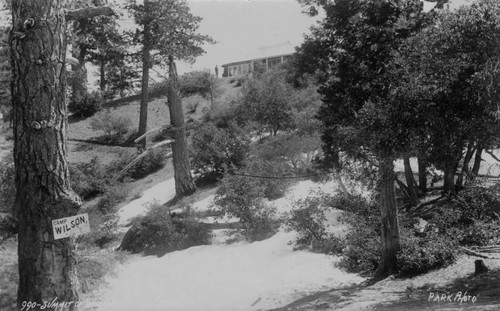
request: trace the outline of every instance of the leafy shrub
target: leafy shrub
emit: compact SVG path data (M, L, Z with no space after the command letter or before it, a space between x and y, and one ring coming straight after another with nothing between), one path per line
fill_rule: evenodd
M313 160L319 149L321 149L321 143L318 135L298 135L295 133L285 135L281 135L269 138L260 144L256 144L253 153L259 158L265 161L277 161L287 163L294 170L296 174L301 174L313 168Z
M424 273L433 269L445 267L455 261L457 254L457 242L448 236L435 233L435 231L428 231L424 237L420 236L416 236L414 230L402 229L400 232L400 241L401 251L397 254L398 264L398 276L412 276Z
M131 121L130 118L113 113L109 110L105 110L107 111L101 112L92 118L90 122L90 127L94 130L101 131L105 133L104 138L106 142L110 143L114 143L122 139L124 135L128 132L131 125Z
M164 167L165 163L165 159L166 154L164 149L154 149L149 152L132 167L128 173L128 177L129 176L134 179L139 179L144 177L159 170Z
M124 173L123 177L127 177L135 179L140 179L163 168L165 164L166 153L164 148L157 148L152 150L151 150L142 158L131 167ZM134 153L122 152L118 158L110 163L107 169L107 172L112 175L116 175L120 172L136 158L140 153Z
M105 192L105 186L109 178L105 172L105 170L99 162L98 158L95 157L88 163L70 164L69 166L71 187L83 200L87 200Z
M104 251L100 249L89 247L79 251L76 256L77 258L77 270L78 278L81 288L82 294L90 293L97 289L104 283L105 277L112 273L117 263L121 263L125 261L124 253L113 251Z
M270 200L274 200L283 197L291 183L291 179L283 178L289 176L294 176L293 171L290 165L284 162L276 161L262 161L259 159L252 159L243 169L243 173L248 175L268 177L271 178L260 178L259 182L264 188L263 197Z
M189 209L180 214L170 213L166 206L156 205L151 207L147 214L134 220L134 227L138 229L140 233L135 235L135 239L134 244L142 246L146 254L156 254L161 255L171 251L184 249L193 246L210 244L211 237L211 233L208 226L195 220Z
M378 266L381 257L380 224L379 218L375 219L366 218L356 214L350 213L346 213L342 220L346 221L349 225L349 231L343 239L335 238L334 236L334 240L344 240L337 243L344 244L343 255L339 265L343 268L350 272L361 272L374 271Z
M193 71L182 75L179 80L181 87L181 94L185 97L197 94L205 98L212 96L216 96L220 93L219 80L209 72L203 71Z
M11 211L14 203L16 190L15 183L15 171L13 159L11 156L4 158L0 163L0 211Z
M429 218L429 227L454 238L460 245L477 245L481 246L497 243L500 239L500 233L498 229L500 222L499 214L500 204L500 198L498 195L498 186L490 187L485 187L480 184L474 184L459 192L456 196L452 197L450 201L434 211Z
M271 236L277 232L279 226L278 222L275 218L275 208L264 205L263 200L265 190L265 186L258 179L231 175L224 178L216 193L214 203L221 208L228 215L239 218L240 222L243 226L242 233L248 240L253 241L262 240Z
M86 211L89 215L89 220L92 225L92 229L89 233L77 237L76 242L80 245L85 246L82 248L90 248L94 247L105 248L111 243L117 241L119 237L118 228L118 222L119 218L117 213L113 210L110 211L98 209L104 207L102 205L98 207L96 206Z
M240 87L244 85L249 78L248 75L240 75L235 78L235 83L236 81L235 87Z
M128 196L128 188L123 185L115 185L113 186L106 186L104 189L104 193L97 201L97 202L86 210L89 215L89 220L92 225L92 229L90 233L77 237L76 242L88 248L97 246L103 248L118 239L118 222L119 218L117 212L117 206Z
M218 177L222 176L227 169L237 168L242 166L249 148L250 141L239 127L233 124L227 129L218 128L212 123L203 123L196 129L191 138L191 149L192 159L191 163L194 171L202 176L212 175Z
M290 212L290 216L287 220L287 226L291 229L297 232L298 236L295 242L295 248L300 249L307 248L313 251L323 252L322 246L327 237L326 230L324 223L326 220L323 209L320 206L320 198L316 197L307 197L306 199L302 199L294 202L294 209Z
M459 222L463 224L467 224L474 220L482 220L486 221L499 220L500 208L500 195L498 194L500 187L486 187L478 183L471 185L460 192L456 196L452 198L452 202L455 208L455 211L459 212L461 216Z
M100 106L102 98L99 92L93 92L82 97L79 97L69 103L68 108L70 112L72 112L74 116L79 117L87 118L92 116L100 110Z
M196 113L196 112L201 104L203 104L206 100L201 97L200 95L195 95L183 99L183 104L188 113L192 114Z
M94 207L102 213L106 214L114 212L119 203L121 203L128 194L127 188L123 185L115 185L111 186L108 186L105 191L103 196L99 198L99 199Z
M244 123L248 117L243 115L238 106L238 101L235 99L227 99L225 103L218 103L215 105L210 106L209 111L205 112L202 118L202 123L212 123L218 128L223 129L227 129L231 126L235 124L239 125Z

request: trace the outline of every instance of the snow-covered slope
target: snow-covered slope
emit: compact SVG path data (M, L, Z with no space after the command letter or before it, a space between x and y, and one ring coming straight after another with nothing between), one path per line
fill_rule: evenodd
M296 238L296 233L281 231L270 238L261 242L229 244L215 243L211 245L194 247L181 251L172 252L160 258L151 256L145 257L138 255L120 268L115 277L110 278L97 303L88 306L90 310L173 310L178 311L215 310L219 311L256 310L264 310L285 305L312 292L345 286L364 281L361 277L337 269L334 264L338 259L326 255L294 250L291 242ZM149 200L166 201L172 194L167 190L172 188L167 181L144 192L144 196L130 203L122 209L121 214L124 223L127 218L145 211ZM281 213L290 210L293 200L306 197L314 189L334 191L334 184L318 184L305 180L293 186L285 198L272 202ZM213 195L192 205L195 209L201 210L211 207Z
M285 305L308 293L361 282L362 278L356 275L343 272L334 267L332 257L303 251L293 251L288 242L294 239L295 233L280 232L271 238L261 242L193 247L187 250L170 253L160 258L154 257L136 257L126 265L122 266L116 278L110 280L109 289L101 298L98 310L215 310L219 311L254 310L263 310Z

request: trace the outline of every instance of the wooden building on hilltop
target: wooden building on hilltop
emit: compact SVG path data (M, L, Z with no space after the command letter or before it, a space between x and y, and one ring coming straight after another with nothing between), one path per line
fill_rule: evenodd
M247 74L252 72L257 64L262 64L265 69L274 69L280 64L291 58L294 53L289 53L285 54L253 59L242 61L230 63L222 65L223 69L223 73L222 76L225 77L235 76Z
M250 53L240 58L247 60L241 61L233 62L222 65L223 69L222 77L225 77L242 75L250 73L254 70L257 65L261 64L266 69L271 69L275 68L282 63L291 58L294 53L294 46L288 41L271 45L258 47L255 51L250 51ZM262 57L264 55L274 55L272 56Z

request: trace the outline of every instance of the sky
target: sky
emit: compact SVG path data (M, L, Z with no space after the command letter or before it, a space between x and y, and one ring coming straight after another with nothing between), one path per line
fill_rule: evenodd
M223 64L255 57L259 52L259 48L265 47L280 46L281 49L272 48L267 51L283 50L290 52L294 51L293 47L299 45L303 40L304 33L308 33L311 26L316 23L316 18L312 18L301 12L302 8L296 0L234 0L230 1L200 0L189 0L188 3L193 14L204 18L200 24L199 32L210 36L218 42L212 45L205 45L206 54L198 58L194 65L178 64L179 71L185 71L209 69L213 71L216 65L220 66Z
M187 72L195 70L213 70L217 64L220 68L222 64L253 58L260 53L265 54L268 50L272 55L258 55L262 56L270 56L275 55L271 51L294 51L294 47L300 45L312 25L316 24L318 17L308 17L303 11L297 0L187 0L192 13L203 18L200 24L199 32L210 36L218 42L213 45L205 45L206 54L197 58L196 62L192 65L181 63L177 65L179 73ZM451 0L450 9L455 8L462 4L470 3L470 0ZM279 47L266 50L259 50L260 47Z
M213 72L216 65L220 68L222 64L258 57L272 56L276 54L294 51L294 47L300 45L311 26L317 23L317 17L310 17L302 12L302 8L296 0L186 0L193 14L202 18L198 32L210 36L218 43L203 46L207 53L197 58L195 64L178 63L178 70L180 74L195 70L209 70ZM462 4L470 3L470 0L451 0L450 9L455 8ZM115 4L123 4L126 0L114 0ZM0 22L5 21L5 16L0 16ZM1 4L6 0L0 0ZM122 21L126 23L130 21Z

